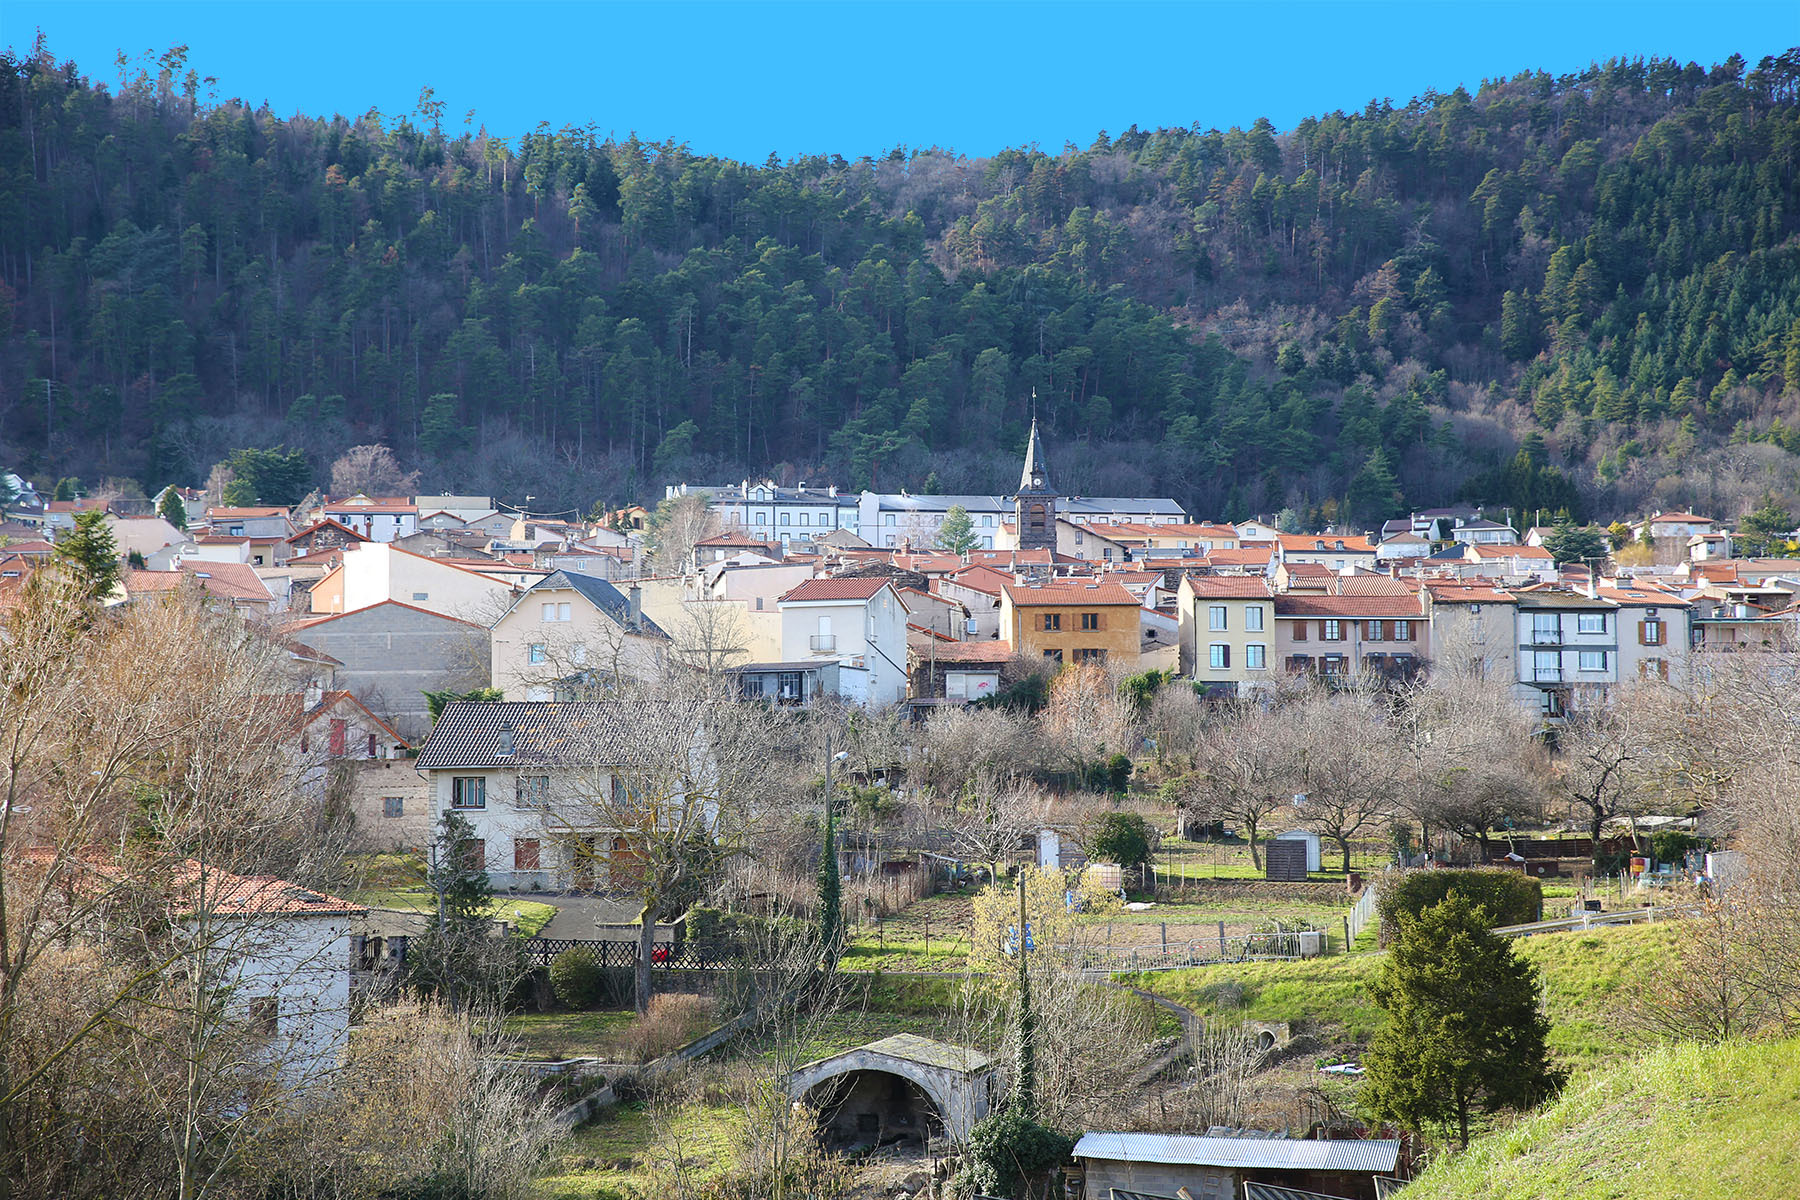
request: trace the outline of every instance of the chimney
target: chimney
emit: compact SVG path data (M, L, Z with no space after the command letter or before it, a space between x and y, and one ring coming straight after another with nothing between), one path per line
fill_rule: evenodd
M833 499L837 498L838 494L837 486L834 483L828 486L828 491L829 497Z
M1593 567L1589 565L1586 584L1584 590L1586 596L1590 599L1597 599L1597 573Z
M642 593L640 584L633 583L628 592L628 628L635 631L641 627L641 603Z

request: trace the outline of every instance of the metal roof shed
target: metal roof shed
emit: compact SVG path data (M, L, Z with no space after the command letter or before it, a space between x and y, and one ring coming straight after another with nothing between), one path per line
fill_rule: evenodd
M1272 1183L1352 1200L1376 1200L1374 1176L1394 1174L1399 1158L1398 1140L1323 1140L1254 1136L1204 1136L1151 1133L1088 1133L1081 1138L1072 1153L1086 1168L1086 1195L1107 1198L1113 1189L1173 1196L1185 1187L1195 1200L1234 1200L1248 1182Z

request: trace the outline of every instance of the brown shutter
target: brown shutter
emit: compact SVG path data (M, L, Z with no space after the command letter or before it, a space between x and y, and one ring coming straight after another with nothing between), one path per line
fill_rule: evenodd
M1293 640L1297 642L1305 642L1308 638L1308 623L1303 620L1294 622L1293 631Z
M1225 668L1231 667L1231 647L1228 643L1222 646L1223 652L1222 663Z

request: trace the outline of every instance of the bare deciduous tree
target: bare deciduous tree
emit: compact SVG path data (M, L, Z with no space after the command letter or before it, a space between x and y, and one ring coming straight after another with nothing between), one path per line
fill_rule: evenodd
M341 496L363 495L373 497L409 496L418 483L419 472L404 472L391 449L382 444L353 446L332 463L330 479L331 493Z

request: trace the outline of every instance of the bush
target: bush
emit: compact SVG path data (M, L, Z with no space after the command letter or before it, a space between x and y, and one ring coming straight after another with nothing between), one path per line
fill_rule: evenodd
M713 1023L714 1003L709 999L693 994L665 993L652 996L647 1013L637 1017L618 1037L618 1043L627 1058L639 1062L648 1062L682 1047L709 1029Z
M1134 812L1109 812L1103 814L1094 822L1087 846L1090 857L1095 861L1113 862L1127 869L1141 866L1150 861L1154 846L1154 833L1144 817Z
M1672 829L1660 831L1652 835L1650 841L1652 853L1657 862L1662 863L1680 864L1688 852L1700 847L1697 839L1684 831Z
M969 1159L961 1180L966 1190L989 1196L1016 1196L1030 1176L1059 1168L1068 1158L1074 1148L1074 1141L1010 1107L992 1114L973 1125L969 1137Z
M549 969L551 987L558 1001L570 1009L587 1010L599 1007L607 991L606 972L592 951L581 948L572 948L557 955Z
M1490 928L1538 921L1542 909L1542 888L1540 882L1515 871L1497 869L1446 870L1430 869L1399 873L1397 882L1383 882L1377 902L1381 925L1381 944L1387 946L1398 932L1400 915L1416 916L1445 899L1452 890L1483 909Z

